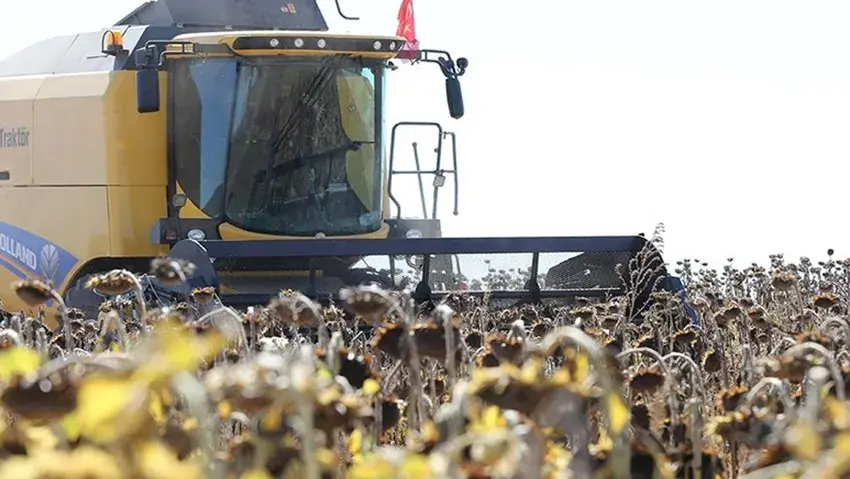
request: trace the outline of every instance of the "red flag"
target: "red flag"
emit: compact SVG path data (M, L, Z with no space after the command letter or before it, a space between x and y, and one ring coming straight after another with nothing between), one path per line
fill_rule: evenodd
M396 35L405 38L406 42L404 46L397 56L399 58L409 60L418 58L419 43L416 38L414 13L413 4L413 0L402 0L398 15L398 19L399 23Z

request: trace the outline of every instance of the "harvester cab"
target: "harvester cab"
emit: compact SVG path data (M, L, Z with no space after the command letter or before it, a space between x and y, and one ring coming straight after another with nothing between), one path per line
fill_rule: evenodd
M90 275L118 268L145 274L153 258L165 254L196 265L185 286L166 286L143 274L145 298L152 304L189 299L193 288L213 287L223 303L236 307L262 305L285 289L297 290L321 302L336 301L342 288L368 284L411 291L415 300L423 304L457 291L498 300L539 302L616 294L629 287L638 291L631 302L640 306L656 286L679 291L675 278L668 277L651 242L641 236L456 238L443 236L437 205L445 186L454 186L454 214L458 213L457 137L438 123L411 121L386 126L387 83L399 57L432 67L427 74L443 74L448 116L457 121L465 114L460 82L469 62L441 50L409 49L405 38L393 35L361 35L330 32L317 0L156 0L145 3L110 28L41 41L0 62L0 279L39 278L54 284L69 306L95 314L103 296L85 286ZM73 215L56 214L69 209L87 212L84 225ZM427 162L420 140L436 145ZM15 298L4 297L8 308L25 309ZM415 132L413 145L401 140L402 132ZM420 205L404 206L404 199L418 196ZM403 187L402 178L414 179L414 186Z
M405 47L405 38L392 36L356 36L329 32L314 1L304 0L297 4L225 2L223 11L184 19L180 24L214 25L215 31L182 34L166 40L149 40L132 52L136 70L136 106L139 114L154 114L163 110L163 74L170 89L165 99L171 120L173 179L169 214L156 223L153 240L170 246L172 256L203 265L188 287L214 286L227 304L254 304L284 289L298 289L321 300L345 286L367 282L394 288L393 277L364 263L364 250L379 250L381 240L441 237L437 208L439 193L449 176L454 176L454 214L458 214L456 137L439 123L404 121L385 131L386 80L396 66L391 62ZM445 78L445 93L449 116L457 120L465 114L460 81L469 61L438 50L416 50L411 63L434 63ZM414 141L412 169L399 164L397 133L404 130L429 130L436 138L434 167L424 166ZM393 179L416 174L422 209L422 218L404 218ZM438 255L428 265L441 288L456 288L460 259L455 255ZM131 15L139 22L174 22L179 0L160 0ZM344 250L340 254L312 257L302 255L323 239ZM418 271L426 266L420 256L405 254L390 258ZM242 241L268 249L257 258L235 253ZM430 177L432 206L426 206L425 177ZM306 19L292 24L291 16L307 12ZM450 143L451 158L444 159L444 144ZM389 139L389 161L383 157ZM362 240L379 241L373 246ZM179 296L186 291L169 291Z

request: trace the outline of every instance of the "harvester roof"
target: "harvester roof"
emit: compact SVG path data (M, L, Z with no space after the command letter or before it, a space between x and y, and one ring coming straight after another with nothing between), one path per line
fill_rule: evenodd
M118 30L122 33L125 45L130 52L142 47L150 40L169 40L186 33L279 30L317 32L327 31L328 27L316 0L153 0L143 4L117 22L115 26L96 31L53 37L29 46L0 61L0 77L27 75L61 74L132 69L136 68L134 55L115 56L99 55L106 30Z
M153 0L145 3L117 22L116 25L178 26L189 27L205 27L211 30L231 29L252 30L289 30L328 31L328 26L315 0Z

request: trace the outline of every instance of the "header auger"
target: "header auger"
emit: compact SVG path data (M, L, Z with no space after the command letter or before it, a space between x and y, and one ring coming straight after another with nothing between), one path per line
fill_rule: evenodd
M316 1L156 0L142 5L113 26L100 31L54 38L30 46L0 63L0 131L28 131L27 141L0 150L0 280L35 278L53 283L71 306L94 314L103 298L83 286L92 274L118 268L145 273L154 257L166 255L191 262L197 267L185 287L175 289L149 282L151 299L186 295L189 288L214 286L224 303L238 307L264 304L283 289L296 289L319 301L334 301L342 287L373 283L389 289L409 288L420 303L457 291L509 301L541 301L616 293L629 284L615 268L639 263L634 259L653 247L642 237L583 237L443 238L436 203L449 175L454 187L454 214L458 214L458 162L455 135L437 123L409 120L385 127L386 84L398 58L437 65L444 77L449 117L459 120L465 113L460 81L470 63L443 50L411 49L407 38L395 35L356 35L330 32ZM414 142L412 158L403 159L396 134L401 128L431 133L437 144L433 166L424 163ZM402 217L402 195L394 181L400 174L417 176L422 218ZM677 282L659 267L650 281L675 291ZM423 178L430 178L433 189L429 206ZM11 297L6 298L8 308L24 308Z

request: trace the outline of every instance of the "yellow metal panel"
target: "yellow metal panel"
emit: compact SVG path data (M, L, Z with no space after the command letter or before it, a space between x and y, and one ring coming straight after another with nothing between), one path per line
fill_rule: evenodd
M383 219L389 219L391 215L391 203L389 197L388 179L389 173L384 175L383 186L383 202L382 206L383 214ZM385 160L383 163L383 168L386 173L387 170L387 163Z
M230 224L224 223L219 226L219 234L223 240L297 240L309 239L312 237L281 236L250 232ZM382 223L381 228L375 232L358 235L338 236L333 236L334 239L380 239L388 237L390 227L386 224Z
M82 264L92 258L108 256L110 247L106 192L105 187L23 187L19 188L0 188L0 231L4 232L0 238L0 289L0 297L11 310L30 310L7 287L11 282L25 277L43 279L53 273L55 288L61 292L75 272ZM62 251L61 264L50 264L58 249Z
M210 216L202 211L198 207L192 200L187 197L186 205L180 210L179 214L180 218L195 219L210 219ZM176 182L176 192L179 194L186 194L179 182Z
M345 133L352 141L375 141L374 120L375 116L374 105L374 89L367 79L361 76L341 76L337 79L342 126ZM357 196L367 209L371 211L375 208L374 201L376 190L379 186L374 184L375 166L375 153L374 144L365 144L359 150L347 152L346 157L346 173L348 181Z
M137 112L135 100L136 88L136 74L131 71L119 71L111 73L111 80L102 102L106 144L108 185L166 186L167 180L167 77L165 72L160 72L160 112L141 114Z
M155 221L166 216L165 187L161 186L113 186L107 188L108 207L110 224L111 255L115 257L129 257L154 256L167 253L167 246L152 244L150 240L150 232Z
M104 97L111 79L111 72L51 76L45 79L35 102L35 134L42 141L36 141L34 147L34 183L42 185L103 185L107 183L107 147L106 120L103 113Z
M33 181L32 158L34 140L33 103L44 81L44 77L23 77L19 78L0 79L0 171L3 175L0 179L0 187L16 185L30 185Z

